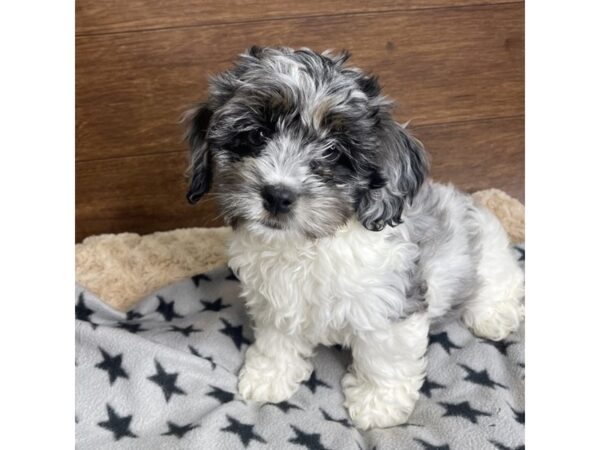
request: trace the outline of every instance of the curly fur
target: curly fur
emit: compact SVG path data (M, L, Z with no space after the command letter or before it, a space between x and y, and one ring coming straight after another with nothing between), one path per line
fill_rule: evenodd
M208 101L188 113L188 137L192 151L188 199L193 203L212 187L219 200L226 220L235 227L229 248L230 264L242 282L244 297L256 327L256 341L247 352L245 365L240 373L239 390L244 399L277 403L290 397L313 370L309 359L316 344L340 344L352 349L353 363L342 381L349 415L360 428L393 426L407 421L425 376L427 337L431 322L457 313L477 335L500 340L517 328L522 317L523 274L510 253L509 239L495 216L452 187L439 185L428 179L428 161L422 145L391 117L391 102L381 95L376 78L345 65L349 54L335 55L285 48L252 48L242 55L233 69L213 78ZM266 185L293 194L285 211L267 207Z

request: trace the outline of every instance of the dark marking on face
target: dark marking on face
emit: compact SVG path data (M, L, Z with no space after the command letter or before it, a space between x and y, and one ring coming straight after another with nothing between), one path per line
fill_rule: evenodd
M391 117L391 103L382 94L377 78L345 65L349 55L345 52L339 55L320 54L307 49L271 48L252 47L240 57L232 69L212 78L202 128L190 121L190 128L201 128L203 133L188 133L192 151L192 181L197 170L210 170L225 219L230 223L258 223L274 229L298 231L308 236L324 236L333 234L355 215L368 229L375 231L400 224L404 202L415 196L427 173L427 161L422 147ZM297 197L285 218L275 217L263 204L261 194L268 185L284 186ZM194 201L208 188L203 184L195 194Z
M228 150L241 157L248 156L255 157L259 155L261 150L264 146L269 136L269 131L264 128L257 128L246 131L243 131L237 134L227 145Z

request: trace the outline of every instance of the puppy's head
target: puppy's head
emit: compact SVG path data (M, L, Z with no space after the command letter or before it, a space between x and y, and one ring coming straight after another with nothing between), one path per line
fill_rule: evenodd
M381 95L378 80L344 64L350 55L319 54L307 49L271 48L253 48L242 54L232 69L216 76L211 80L208 101L187 113L187 139L191 148L190 182L188 200L194 204L212 187L219 200L226 221L234 226L243 222L253 229L265 232L294 231L309 237L331 236L354 215L367 229L376 231L400 224L404 204L416 194L427 175L427 160L421 144L407 133L391 116L391 103Z

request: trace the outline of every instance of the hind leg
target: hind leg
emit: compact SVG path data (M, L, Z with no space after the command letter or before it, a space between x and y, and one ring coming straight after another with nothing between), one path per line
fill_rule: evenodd
M478 292L474 299L467 304L462 317L466 325L478 336L492 340L501 340L517 329L524 316L524 307L522 302L524 294L524 274L511 251L511 246L505 231L495 216L483 208L478 208L477 219L481 229L481 257L478 267L478 274L481 284Z

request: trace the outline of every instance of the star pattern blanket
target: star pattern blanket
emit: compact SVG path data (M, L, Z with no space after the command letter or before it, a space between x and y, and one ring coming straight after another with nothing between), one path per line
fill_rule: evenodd
M524 328L501 342L484 341L475 337L459 323L447 323L431 330L428 354L428 374L414 412L406 425L362 432L353 427L344 408L340 380L350 360L349 351L334 347L319 347L314 358L315 371L290 400L279 404L246 403L237 393L237 374L243 363L244 352L253 339L251 326L239 295L239 283L229 269L224 268L167 286L148 297L126 314L112 309L91 293L78 286L76 292L76 446L80 449L305 449L317 450L428 449L448 450L524 449ZM524 250L520 247L514 253L524 261Z

